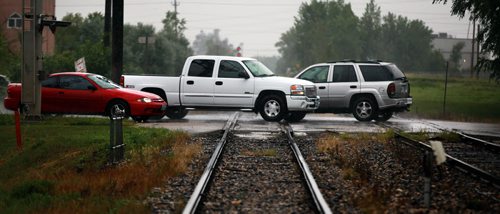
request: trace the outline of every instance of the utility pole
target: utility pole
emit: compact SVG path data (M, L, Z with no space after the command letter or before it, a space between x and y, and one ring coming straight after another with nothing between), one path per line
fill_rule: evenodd
M479 61L480 55L479 57L480 46L480 42L479 38L476 37L476 43L477 41L476 48L476 63L480 62ZM476 69L476 79L479 79L479 75L480 69ZM479 35L480 29L480 24L477 25L477 31Z
M106 0L105 3L105 7L104 32L104 36L103 41L104 47L108 47L110 46L110 42L111 24L111 14L112 0Z
M475 30L476 20L474 17L473 22L473 26L472 39L471 43L472 43L471 62L470 71L471 69L470 73L471 71L470 75L470 78L473 78L474 70L474 60L475 56L474 58L475 46L475 35L476 31Z
M113 0L112 7L112 72L111 77L113 82L118 83L123 69L123 22L124 4L124 0Z
M40 29L40 24L38 21L38 17L42 12L42 0L31 0L28 2L23 0L23 12L22 51L22 69L21 78L22 84L21 107L27 119L41 119L41 89L40 78L42 78L42 58L43 60L42 51L42 34L36 29Z

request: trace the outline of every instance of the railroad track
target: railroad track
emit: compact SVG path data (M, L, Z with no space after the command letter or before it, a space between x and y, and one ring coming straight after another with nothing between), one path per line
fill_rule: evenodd
M463 172L471 175L487 182L500 189L500 157L498 144L492 143L487 141L472 137L463 133L443 129L439 127L434 127L440 130L457 134L460 138L460 142L442 142L446 153L446 164L456 168ZM428 142L421 142L413 139L403 134L403 132L397 127L392 126L385 123L376 123L381 127L393 129L395 132L395 137L398 141L419 149L425 152L432 152L433 150Z
M313 212L324 213L333 213L324 199L300 151L293 138L293 131L288 124L280 124L281 129L272 136L266 139L254 139L242 137L232 131L237 122L239 113L235 113L227 122L223 136L219 141L198 183L184 209L182 213L209 212L290 212L307 213Z

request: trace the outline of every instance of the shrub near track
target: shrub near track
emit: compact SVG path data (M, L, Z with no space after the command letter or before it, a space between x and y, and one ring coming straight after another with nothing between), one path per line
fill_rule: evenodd
M14 123L11 115L0 115L0 135L2 139L0 146L0 213L113 213L117 212L150 213L149 207L143 201L152 187L161 185L163 181L169 177L177 175L185 171L192 159L201 149L199 145L188 144L189 136L182 132L175 132L163 129L141 128L135 127L131 121L124 121L124 141L126 145L126 161L116 166L111 166L107 164L109 149L109 120L99 118L73 118L63 117L47 118L41 122L23 122L22 127L24 148L21 152L16 149L16 143Z

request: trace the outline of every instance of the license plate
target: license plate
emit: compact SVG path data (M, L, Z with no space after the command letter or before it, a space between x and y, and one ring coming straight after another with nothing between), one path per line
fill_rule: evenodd
M406 103L407 104L412 104L412 98L407 98Z

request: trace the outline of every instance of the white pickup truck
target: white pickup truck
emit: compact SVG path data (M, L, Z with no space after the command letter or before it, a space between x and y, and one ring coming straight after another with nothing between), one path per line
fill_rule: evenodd
M319 107L319 99L315 84L305 80L276 76L264 65L255 59L239 57L219 56L191 56L186 60L180 77L141 75L122 75L120 83L123 87L143 91L154 93L162 97L168 104L166 116L173 119L182 119L188 112L187 108L220 109L252 109L255 113L259 112L265 121L279 121L283 119L293 122L302 120L308 112L313 111Z

